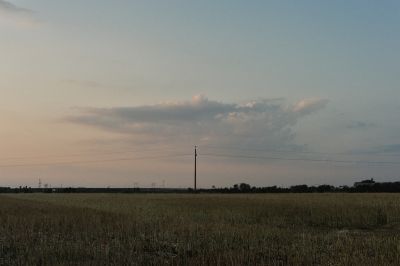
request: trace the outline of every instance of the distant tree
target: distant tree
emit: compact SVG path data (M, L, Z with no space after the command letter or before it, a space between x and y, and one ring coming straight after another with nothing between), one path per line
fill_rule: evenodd
M330 192L334 191L334 187L330 185L321 185L316 188L317 192Z
M296 193L304 193L309 192L309 189L307 185L295 185L297 186L292 186L290 187L290 191Z
M245 183L241 183L239 186L240 191L243 192L249 192L251 191L251 187L250 185Z

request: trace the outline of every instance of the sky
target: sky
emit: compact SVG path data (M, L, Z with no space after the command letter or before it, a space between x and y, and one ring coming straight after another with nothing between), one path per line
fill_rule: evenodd
M187 188L193 185L193 149L197 144L199 152L198 187L228 187L241 182L259 186L306 184L350 185L361 179L374 178L379 181L400 181L400 124L398 118L400 110L400 52L400 2L392 0L300 1L278 0L163 1L93 0L82 1L18 0L0 0L0 186L37 186L39 180L53 186L138 187L162 186Z

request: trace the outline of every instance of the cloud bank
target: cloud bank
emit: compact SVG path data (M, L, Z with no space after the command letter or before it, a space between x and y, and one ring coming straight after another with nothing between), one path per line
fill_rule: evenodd
M400 154L400 144L390 144L388 145L384 145L375 147L371 149L371 152L374 153L379 153L396 154Z
M294 104L287 104L281 99L270 99L257 100L244 103L226 103L210 100L203 95L193 97L191 101L177 102L166 102L147 106L104 108L79 108L77 114L66 118L68 122L86 125L121 134L130 135L136 140L151 142L160 142L177 143L230 145L250 147L258 147L279 148L293 146L295 134L294 127L302 118L317 112L325 107L328 101L323 99L306 99Z
M363 130L376 127L378 126L376 124L371 122L358 121L354 121L350 123L345 127L349 129Z
M35 12L29 9L19 7L9 2L4 0L0 0L0 22L3 21L15 23L18 25L23 26L34 26L38 24L39 24L39 20L35 17Z

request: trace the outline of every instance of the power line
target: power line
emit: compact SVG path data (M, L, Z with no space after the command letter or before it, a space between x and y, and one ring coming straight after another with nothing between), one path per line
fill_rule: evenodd
M81 161L60 162L54 163L42 163L22 164L18 164L0 165L0 168L4 168L23 167L28 167L47 166L68 165L77 165L84 164L103 163L112 162L125 161L146 160L158 159L167 158L181 157L192 156L192 154L170 154L172 155L156 156L138 157L130 158L108 159L101 160Z
M271 160L297 161L314 162L337 163L369 164L382 165L400 165L400 162L390 161L353 160L325 159L299 158L292 158L272 156L243 155L239 155L222 153L205 153L201 156L210 157L241 158L246 159ZM106 159L79 161L72 161L48 163L26 163L4 164L0 164L0 168L24 167L47 166L65 165L84 164L102 163L124 161L145 160L179 157L193 156L193 154L188 154L171 154L155 156L147 156L128 158ZM242 148L229 148L210 146L203 146L205 147L219 149L245 150L252 151L270 151L279 152L275 150ZM100 153L95 154L97 155L103 155L118 154L143 151L146 150L128 150L124 151L115 151ZM51 156L60 158L65 157L80 156L84 153L55 156ZM146 151L156 151L165 150L167 149L152 149ZM299 152L302 153L323 154L325 153L305 152ZM198 154L196 149L195 150L195 160ZM46 158L48 157L32 157L30 158ZM17 157L22 159L28 157ZM278 151L281 152L291 152L289 151Z
M103 155L122 154L136 152L148 152L148 151L152 152L165 151L165 150L172 151L177 151L177 149L163 148L165 149L156 148L154 149L143 149L139 150L139 149L120 151L113 151L99 152L95 151L89 152L76 153L68 154L46 155L42 156L21 156L0 158L0 160L9 160L30 159L36 159L55 158L78 157L88 155L94 155L92 154L99 155Z
M353 160L342 160L322 159L318 159L298 158L294 158L276 157L262 156L242 155L222 154L210 153L200 154L203 156L216 157L237 158L251 159L270 160L276 160L297 161L316 162L339 163L343 163L364 164L371 164L392 165L400 165L400 162L386 161L375 161Z
M251 148L235 147L227 147L219 146L205 145L200 147L208 149L224 150L228 150L249 151L261 152L280 153L284 153L301 154L305 154L326 155L333 155L354 156L374 156L393 157L400 157L400 154L392 154L372 153L368 153L360 154L341 152L343 153L335 153L308 151L285 150L273 149Z

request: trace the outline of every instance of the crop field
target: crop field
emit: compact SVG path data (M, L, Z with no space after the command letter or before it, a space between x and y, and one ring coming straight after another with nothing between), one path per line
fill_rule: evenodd
M135 194L0 194L0 265L400 265L400 195L396 194L325 194Z

